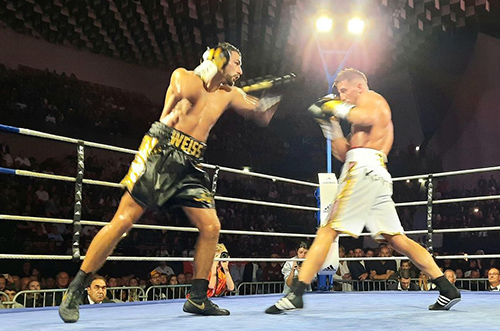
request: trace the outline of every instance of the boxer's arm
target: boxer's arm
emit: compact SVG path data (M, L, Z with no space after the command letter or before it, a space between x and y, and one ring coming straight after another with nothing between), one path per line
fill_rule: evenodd
M282 97L265 97L260 99L249 95L239 88L233 88L231 92L232 94L230 105L237 113L245 118L251 119L260 126L267 126L271 120Z

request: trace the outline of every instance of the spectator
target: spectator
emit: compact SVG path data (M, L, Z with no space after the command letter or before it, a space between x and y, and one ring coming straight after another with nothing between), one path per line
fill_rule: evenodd
M354 281L353 286L354 290L368 290L368 284L364 283L359 283L365 281L368 276L368 273L365 266L366 265L365 261L352 261L348 262L349 269L351 273L351 277ZM354 257L359 258L364 257L364 250L358 247L354 249Z
M297 259L305 259L308 251L308 244L304 242L301 242L298 247L296 251L297 255L290 260L285 263L281 271L283 275L285 283L284 286L284 294L290 293L290 287L294 279L298 278L299 271L302 263L302 261L297 261ZM312 291L310 284L306 291Z
M348 262L346 261L340 261L339 266L336 273L333 277L335 281L340 282L341 287L336 287L336 289L339 288L343 291L352 291L353 287L352 288L352 283L350 282L352 279L350 271L348 266ZM345 249L343 246L339 246L339 257L342 258L346 258Z
M451 269L446 269L444 272L445 277L446 277L451 284L456 286L457 288L461 288L457 286L456 281L457 277L455 272Z
M214 261L212 265L211 273L209 277L209 282L207 294L207 297L222 296L228 291L235 291L235 285L232 278L229 270L228 261ZM226 248L224 244L218 243L216 249L215 258L228 258L230 257Z
M393 260L381 260L379 261L372 261L369 265L370 270L369 271L369 278L372 280L387 280L397 271L396 262ZM391 255L390 249L386 246L380 247L379 257L390 257ZM375 289L379 289L381 290L385 289L385 283L381 283L379 284L375 284Z
M148 289L147 294L147 300L154 301L167 299L166 293L167 292L157 286L161 286L161 273L155 269L155 270L151 271L150 276L150 286Z
M22 303L18 301L20 303L25 305L23 306L27 308L38 307L44 307L44 301L42 296L39 292L36 292L32 293L27 293L24 302ZM31 291L40 291L41 288L39 283L38 280L31 280L28 284L28 290ZM23 297L18 297L18 299L22 298Z
M18 302L14 301L14 298L16 294L17 293L15 289L10 288L6 288L3 292L8 296L8 301L4 296L0 296L0 309L9 308L24 308L24 306Z
M258 269L259 271L259 266L257 262L247 262L244 268L243 278L243 282L257 282L258 280L257 275ZM258 253L254 251L254 252L251 253L251 258L256 258L258 257Z
M110 303L114 303L106 297L106 282L104 277L98 275L94 275L92 280L87 289L87 295L83 299L83 304L89 304L91 305L95 304Z
M7 280L6 275L0 275L0 291L4 291L7 285Z
M169 299L174 299L185 298L186 296L186 289L187 288L178 286L179 285L177 276L175 275L169 275L168 278L167 283L170 287L168 288L167 297Z
M167 275L167 276L175 274L172 268L170 266L169 267L165 261L161 261L158 267L155 268L154 271L158 271L159 273Z
M419 291L420 289L416 284L411 281L410 273L410 269L401 269L399 273L398 280L398 282L395 282L391 283L387 286L387 290L408 291Z
M436 289L436 285L434 283L430 282L428 276L422 271L420 271L418 282L418 287L419 285L420 290L425 291L434 290Z
M500 274L499 269L495 268L490 268L488 272L488 291L500 291Z
M274 261L267 264L266 265L263 271L263 281L281 281L282 277L281 272L282 265L278 262ZM274 253L272 255L271 253L271 258L279 258L279 254Z

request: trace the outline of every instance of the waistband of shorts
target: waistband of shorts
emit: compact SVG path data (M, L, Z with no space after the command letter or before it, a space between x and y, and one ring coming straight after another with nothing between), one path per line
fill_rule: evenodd
M346 162L356 162L370 164L375 164L383 166L387 163L387 155L381 151L370 148L357 147L355 148L351 148L346 154Z
M168 126L161 122L157 121L152 124L150 129L147 134L153 138L157 138L160 144L170 146L187 154L198 159L201 159L207 147L205 143L200 141L193 137L180 131Z

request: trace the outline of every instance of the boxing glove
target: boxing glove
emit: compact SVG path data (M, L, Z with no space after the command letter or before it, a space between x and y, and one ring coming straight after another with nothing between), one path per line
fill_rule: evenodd
M332 94L330 94L321 98L307 109L315 118L320 118L325 119L333 116L344 119L348 117L350 110L355 106L348 103L338 100L336 96Z
M227 50L225 50L221 47L217 47L213 48L210 48L205 51L202 57L202 63L194 69L194 73L200 77L205 83L207 83L212 80L214 76L228 64L230 57L230 52Z

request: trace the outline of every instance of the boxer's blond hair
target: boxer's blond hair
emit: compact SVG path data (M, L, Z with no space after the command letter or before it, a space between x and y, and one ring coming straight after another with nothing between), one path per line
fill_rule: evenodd
M362 72L356 69L352 68L346 68L339 72L337 76L333 85L335 87L337 87L340 82L344 81L348 81L350 82L359 79L363 80L368 86L368 82L365 74Z

